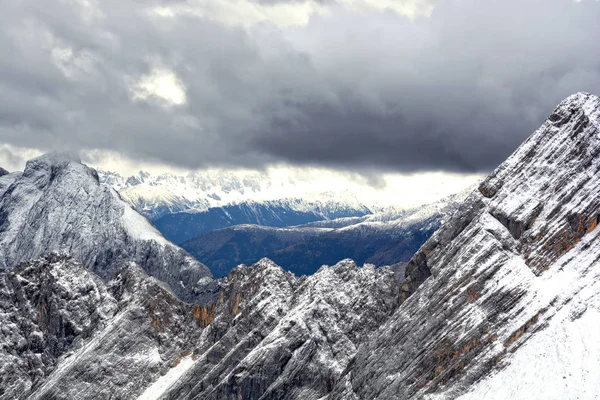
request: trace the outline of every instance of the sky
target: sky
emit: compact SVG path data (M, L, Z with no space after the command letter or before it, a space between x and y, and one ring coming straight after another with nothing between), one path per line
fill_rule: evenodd
M52 150L78 150L85 162L126 173L140 169L183 171L207 168L315 168L342 174L349 179L357 173L373 186L385 185L388 177L435 176L470 179L490 172L536 129L562 99L579 90L600 94L600 2L594 0L275 0L0 0L0 166L19 170L30 156Z

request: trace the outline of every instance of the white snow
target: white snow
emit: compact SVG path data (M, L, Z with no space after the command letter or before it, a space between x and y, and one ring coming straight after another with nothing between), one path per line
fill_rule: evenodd
M140 240L152 240L164 244L169 242L151 225L147 219L138 213L129 206L127 205L123 205L124 210L122 219L124 227L133 238Z
M195 361L191 355L190 356L184 357L176 366L172 368L164 375L157 380L142 393L137 399L140 400L157 400L180 378L193 366Z
M595 295L593 308L588 304L576 302L571 307L566 307L550 321L549 326L529 339L511 358L507 367L479 382L466 394L458 398L462 400L498 399L529 400L535 393L535 398L548 400L577 399L600 399L600 342L598 338L600 323L599 297ZM571 322L572 314L577 315L580 311L584 313L577 319Z

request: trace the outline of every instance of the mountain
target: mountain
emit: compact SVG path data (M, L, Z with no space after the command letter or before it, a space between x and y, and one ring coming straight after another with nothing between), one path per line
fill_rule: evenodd
M382 212L367 216L329 220L293 227L279 228L251 225L240 225L213 231L183 243L182 247L197 259L207 265L215 276L225 276L238 264L250 264L264 257L268 258L297 275L310 275L322 266L335 264L337 260L349 258L360 264L368 263L380 266L409 261L412 256L440 225L443 219L452 214L460 202L469 193L465 192L417 209Z
M281 227L300 225L312 222L347 217L363 216L371 213L369 209L363 206L352 207L339 203L313 202L306 202L299 199L284 199L280 200L266 201L261 203L249 201L238 204L211 208L203 212L189 213L179 213L167 215L154 221L154 225L164 234L167 239L180 244L204 234L226 227L247 224L253 224L262 226Z
M195 315L193 306L183 303L158 281L150 277L135 263L126 264L108 284L84 266L66 255L51 253L44 258L22 264L0 275L0 302L3 323L0 333L0 399L34 399L131 398L143 388L159 378L189 352L202 331L201 322Z
M117 270L127 261L137 262L151 275L169 284L173 291L184 298L189 299L194 298L196 287L212 280L210 271L183 250L168 241L143 217L137 213L110 187L100 183L96 171L82 164L77 156L64 153L51 153L27 162L24 172L0 176L0 269L7 269L26 261L38 258L52 251L65 251L105 279L112 278Z
M310 277L298 279L268 260L262 260L254 266L237 268L228 277L223 297L223 305L216 308L214 321L208 326L208 335L215 335L221 339L209 347L201 342L194 353L196 359L181 373L180 378L164 390L162 398L171 399L191 398L206 399L239 398L250 399L316 399L325 396L351 362L359 344L366 340L371 332L386 319L397 303L397 288L390 268L376 269L372 266L357 267L350 259L343 261L332 267L324 267Z
M297 277L266 258L249 267L239 266L214 284L219 295L201 304L186 304L134 262L125 262L110 281L100 278L87 266L66 255L54 254L20 264L0 273L0 399L138 398L143 399L431 399L597 399L600 347L596 334L600 318L600 148L600 98L583 92L564 100L543 125L469 196L406 265L379 268L369 265L359 267L349 259L320 269L311 276ZM56 203L55 209L66 209L70 203Z
M113 280L106 283L83 266L65 255L51 254L45 258L22 264L0 275L0 303L4 322L0 335L0 399L68 399L92 397L97 399L126 398L155 399L164 396L168 398L258 398L260 393L268 393L265 398L308 398L325 395L349 363L358 345L386 318L397 303L397 288L390 268L376 269L371 266L359 267L349 260L332 267L324 267L311 277L300 279L266 259L250 267L238 267L222 282L219 300L211 305L195 306L183 303L135 264L126 264ZM242 383L243 389L233 389Z
M597 398L600 355L600 343L595 335L600 319L600 231L597 227L600 211L600 98L586 93L579 93L564 100L542 126L505 162L489 176L452 217L421 249L406 267L406 279L401 288L402 305L359 350L355 359L333 391L330 399L387 399L398 398L455 399L531 399Z
M153 175L141 170L138 174L126 178L114 172L99 170L100 181L115 188L132 207L152 221L157 221L172 214L179 215L158 224L167 228L164 233L168 238L174 235L168 230L170 225L181 224L190 224L189 230L194 232L183 240L189 239L200 234L227 226L248 223L253 223L277 226L284 226L334 218L365 215L371 212L369 208L360 202L350 190L335 191L314 189L289 177L275 177L266 172L242 172L215 170L192 172L186 175L177 175L169 173ZM190 214L200 214L188 222ZM180 237L176 242L182 241Z

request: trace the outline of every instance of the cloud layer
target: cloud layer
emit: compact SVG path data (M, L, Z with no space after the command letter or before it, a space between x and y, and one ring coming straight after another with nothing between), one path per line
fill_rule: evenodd
M477 0L418 1L280 0L153 0L142 2L115 0L26 0L0 2L0 142L17 148L119 151L131 157L187 168L224 166L260 168L273 163L323 166L353 170L389 170L405 172L436 170L471 172L490 170L510 154L544 119L564 96L583 90L600 94L600 52L596 51L600 30L600 3L596 1L540 0L494 2Z

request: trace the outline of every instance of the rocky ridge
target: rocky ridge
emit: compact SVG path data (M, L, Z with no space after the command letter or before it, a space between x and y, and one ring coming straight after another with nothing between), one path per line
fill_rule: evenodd
M600 98L581 92L562 102L543 125L472 194L450 221L427 242L406 267L406 279L401 288L401 306L359 351L352 365L337 384L330 399L359 399L456 398L463 395L467 398L502 399L509 393L511 398L531 398L547 392L549 398L590 398L590 385L579 385L581 381L594 382L600 355L595 339L578 347L568 347L573 353L561 360L562 351L553 352L552 348L578 342L585 332L600 321L600 285L600 249L598 237L600 150ZM511 372L510 388L501 380ZM581 378L567 380L567 375L576 372ZM543 380L535 368L544 368Z
M67 398L214 399L464 399L595 398L600 370L600 344L595 336L600 319L600 241L598 237L600 152L600 98L581 92L563 101L546 121L505 163L492 173L406 265L378 269L368 265L360 268L347 259L332 267L323 267L312 276L298 278L265 258L251 267L240 266L219 282L214 299L194 305L184 303L135 264L125 263L108 284L80 264L56 256L15 267L0 274L0 298L3 320L11 321L1 327L0 380L6 387L0 398ZM4 194L20 191L9 181L19 179L11 174L0 178ZM72 292L83 294L73 302Z
M0 395L0 399L27 398L33 399L114 398L227 398L240 395L244 398L318 398L327 394L368 334L387 318L397 303L397 290L393 273L389 268L376 269L372 266L357 267L350 259L322 269L312 277L298 278L266 259L250 267L239 266L222 282L220 294L216 302L209 305L190 305L180 301L158 281L148 276L136 264L128 264L107 284L66 255L52 254L45 258L24 264L0 275L0 300L3 307L3 320L10 321L1 328L0 381L5 389Z

